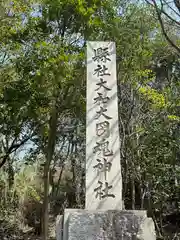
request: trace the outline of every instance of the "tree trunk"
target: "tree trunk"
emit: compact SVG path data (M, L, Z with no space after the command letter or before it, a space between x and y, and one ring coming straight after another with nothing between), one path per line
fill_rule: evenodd
M12 185L13 187L14 181L14 172L12 164L10 157L9 155L7 159L8 167L8 171L7 169L8 173L8 181L9 189L11 189Z
M50 119L49 123L49 127L48 142L46 152L46 161L44 167L44 191L43 210L43 224L42 228L43 232L43 240L47 240L48 238L48 231L49 213L48 209L49 199L49 184L50 164L52 160L54 152L56 140L57 121L58 119L58 110L55 102L55 104L52 110Z
M134 177L134 173L132 173L131 178L131 189L132 203L132 210L135 210L135 184Z

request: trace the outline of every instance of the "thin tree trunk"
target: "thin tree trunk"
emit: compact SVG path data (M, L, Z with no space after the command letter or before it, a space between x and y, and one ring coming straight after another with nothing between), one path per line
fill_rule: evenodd
M8 182L9 188L10 190L14 182L14 171L12 165L12 163L9 155L7 159L8 167Z
M136 209L135 208L135 184L134 177L134 173L132 173L131 178L131 187L132 201L132 210Z
M49 213L48 209L49 201L49 176L50 164L52 160L54 152L56 140L57 121L58 119L58 111L55 103L53 108L52 110L51 117L49 123L49 128L48 143L46 151L46 162L44 168L44 191L43 210L43 233L43 240L47 240L48 238L48 231Z

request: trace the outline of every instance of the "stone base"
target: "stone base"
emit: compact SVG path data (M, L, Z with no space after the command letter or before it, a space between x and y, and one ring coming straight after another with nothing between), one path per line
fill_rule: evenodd
M120 211L116 210L100 211L93 211L73 209L66 209L64 215L57 218L56 227L57 240L155 240L156 238L155 233L154 224L151 218L147 218L146 211L128 211L124 210Z

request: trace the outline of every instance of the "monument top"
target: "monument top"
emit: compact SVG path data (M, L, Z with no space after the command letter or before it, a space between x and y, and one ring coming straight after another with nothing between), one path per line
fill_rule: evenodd
M120 145L119 138L118 117L117 94L116 65L116 50L114 42L87 42L87 98L86 131L86 209L92 210L99 209L105 210L122 209L122 183L120 159Z

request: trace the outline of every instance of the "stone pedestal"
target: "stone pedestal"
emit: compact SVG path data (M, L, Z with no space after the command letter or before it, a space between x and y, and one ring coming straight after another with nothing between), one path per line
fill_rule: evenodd
M124 211L115 210L101 211L97 210L95 211L72 209L66 209L63 217L57 218L56 230L57 234L57 240L155 240L156 238L155 233L154 224L151 218L147 218L146 211Z

